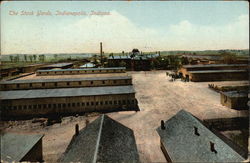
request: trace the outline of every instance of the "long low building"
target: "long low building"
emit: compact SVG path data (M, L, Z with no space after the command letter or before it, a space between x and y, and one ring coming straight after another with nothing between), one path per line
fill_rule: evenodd
M248 94L247 92L249 91L230 91L228 92L220 92L221 102L221 103L223 106L227 106L228 108L235 109L239 110L244 109L248 110L248 104L247 106L248 100Z
M73 65L73 63L55 63L57 64L52 64L43 66L39 68L40 70L55 69L64 69L71 68Z
M132 84L132 77L130 76L111 76L109 77L98 77L78 78L65 78L49 79L45 79L25 80L16 80L6 81L0 82L0 90L5 90L3 91L10 90L15 90L42 89L63 88L88 87L105 86L133 85Z
M125 73L126 69L125 67L113 67L111 68L94 68L78 69L60 69L44 70L40 70L36 71L36 75L40 76L47 75L68 75L85 74L91 74L108 73Z
M12 117L37 116L51 115L58 114L63 115L87 112L98 111L103 112L110 111L133 110L138 110L137 100L135 98L135 91L133 86L109 86L105 87L96 87L74 88L43 89L29 90L0 91L1 103L1 108L2 118Z
M244 80L248 80L248 71L246 70L211 70L207 71L188 71L189 75L186 75L186 78L189 78L189 80L196 82L216 81L233 81Z
M199 65L184 65L179 71L180 74L184 77L186 77L186 75L189 75L189 71L197 71L214 70L245 70L249 67L248 64L203 64Z

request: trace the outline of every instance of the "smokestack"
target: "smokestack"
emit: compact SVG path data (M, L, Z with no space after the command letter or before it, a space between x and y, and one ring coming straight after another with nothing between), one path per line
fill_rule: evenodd
M165 125L163 120L161 120L161 129L164 130L165 130Z
M102 66L102 60L103 56L102 58L103 53L102 48L102 42L100 42L100 51L101 63Z
M77 123L75 126L75 136L79 135L79 125Z

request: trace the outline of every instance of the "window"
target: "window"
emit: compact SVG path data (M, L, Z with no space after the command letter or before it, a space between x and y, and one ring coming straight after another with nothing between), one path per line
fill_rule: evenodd
M116 81L116 80L114 80L113 82L115 85Z
M58 104L58 108L61 108L61 104Z
M125 83L128 83L128 80L125 80Z
M96 102L96 106L97 105L100 103Z
M38 109L41 109L41 104L38 104Z
M72 107L75 107L75 103L72 103Z
M82 106L85 106L85 103L82 103Z
M77 106L80 107L80 103L77 103Z
M109 104L108 103L108 101L105 101L105 105Z
M91 102L92 107L94 104L94 102Z
M105 81L102 81L102 84L105 84Z
M67 86L71 85L69 84L71 83L67 82Z
M118 100L118 104L121 105L121 100Z
M114 102L115 106L117 103L116 99Z
M66 106L65 102L63 105L63 108L67 107Z
M57 87L57 83L53 83L55 84L53 85Z
M71 107L71 103L68 103L68 107Z
M127 100L127 104L130 104L130 100Z
M126 103L126 100L123 100L123 105L127 104Z
M17 84L16 87L19 88L20 86L20 84Z
M103 105L103 101L102 102L101 100L100 105Z
M45 85L45 83L42 83L43 88Z
M16 110L17 110L17 106L13 106L13 109Z
M53 108L56 108L58 106L55 104L53 104Z
M91 71L94 72L94 70Z
M33 105L33 109L37 109L37 105Z
M88 105L86 106L89 106L89 102L85 103Z
M30 82L29 87L32 87L32 83L31 84Z
M134 100L131 100L132 104L134 104Z
M31 109L32 109L32 105L29 105L28 108Z
M80 80L78 83L80 86L82 84Z
M27 109L27 105L25 105L24 104L23 109Z
M112 101L109 101L109 104L112 105Z
M48 108L51 108L51 104L48 104Z
M101 72L101 70L98 71Z
M92 84L93 84L93 81L89 82Z
M45 104L43 104L43 108L46 108L48 106Z

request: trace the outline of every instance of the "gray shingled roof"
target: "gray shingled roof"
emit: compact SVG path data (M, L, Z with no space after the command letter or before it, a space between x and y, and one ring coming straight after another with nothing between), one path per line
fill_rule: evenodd
M174 116L164 123L165 125L165 130L162 130L161 127L157 128L157 131L160 136L162 142L164 147L168 153L168 154L173 162L233 162L239 162L245 160L243 157L232 148L220 138L212 132L206 127L198 119L188 112L181 110ZM211 152L210 147L210 141L215 144L215 149L218 153ZM194 127L198 127L198 132L200 135L198 136L194 134Z
M5 134L1 134L1 160L9 162L15 161L18 162L22 160L23 158L33 147L44 135L25 135L9 133L3 133Z
M86 162L84 163L93 162L139 162L139 157L136 145L134 134L132 130L124 126L118 122L112 119L105 115L102 115L94 121L86 126L84 129L80 130L79 135L73 137L70 143L65 152L60 159L60 162Z
M100 70L121 70L119 69L123 70L127 70L126 69L125 67L111 67L109 68L88 68L74 69L59 69L45 70L39 70L36 72L44 72L55 71L59 72L60 71L83 71L87 70L85 71Z
M108 86L104 87L94 87L74 88L70 88L50 89L46 89L26 90L19 90L5 91L1 91L0 94L1 100L21 99L25 99L42 98L59 97L63 97L82 96L88 96L101 95L120 94L128 94L135 93L133 86Z
M128 79L132 79L132 77L130 76L112 76L108 77L96 77L80 78L65 78L49 79L45 79L23 80L16 80L4 81L0 82L0 84L13 84L30 83L35 83L52 82L62 82L79 81L88 81L105 80L114 80L125 79L123 80Z

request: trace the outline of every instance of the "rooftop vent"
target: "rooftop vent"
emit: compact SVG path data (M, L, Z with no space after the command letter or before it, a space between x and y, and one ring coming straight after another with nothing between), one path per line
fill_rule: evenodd
M200 136L199 131L198 133L198 128L196 127L194 127L194 133L195 135Z
M217 152L215 148L215 143L211 142L210 143L210 149L212 153L213 151L216 155Z
M164 130L165 130L165 125L163 120L161 120L161 129Z

